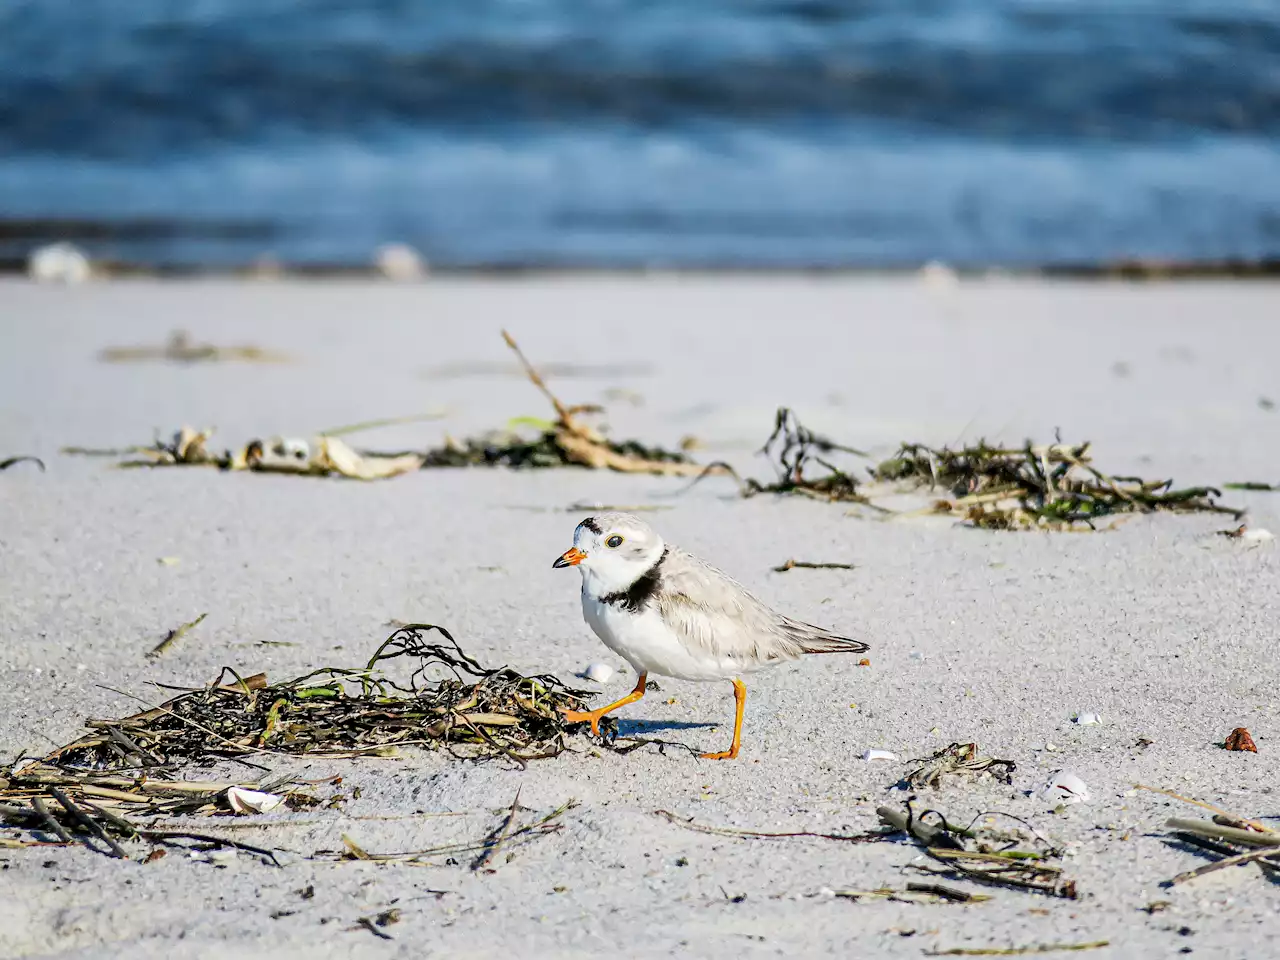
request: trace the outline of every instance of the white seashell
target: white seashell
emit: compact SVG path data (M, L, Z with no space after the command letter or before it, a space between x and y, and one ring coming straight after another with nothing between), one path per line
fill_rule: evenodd
M238 814L266 813L280 805L283 801L283 797L275 794L251 790L233 786L227 790L227 800L231 809Z
M613 668L607 664L598 662L587 665L582 674L589 680L599 683L605 683L611 678L614 672Z
M1100 715L1092 712L1079 713L1074 719L1074 722L1079 725L1098 725L1102 723Z
M868 762L877 760L896 761L899 759L895 754L889 751L880 749L869 749L863 754L863 759Z
M417 251L408 245L400 243L390 243L379 247L375 253L374 260L377 270L387 279L399 281L408 281L420 279L427 273L427 267L425 262Z
M1261 528L1246 528L1240 535L1239 539L1243 541L1260 543L1274 540L1274 535L1268 530Z
M71 243L60 242L41 247L33 252L28 261L28 274L35 281L45 283L59 283L76 284L86 282L91 276L91 265L87 256Z
M1056 805L1067 805L1089 801L1089 792L1087 786L1077 775L1064 771L1055 771L1040 792L1041 797L1047 801Z

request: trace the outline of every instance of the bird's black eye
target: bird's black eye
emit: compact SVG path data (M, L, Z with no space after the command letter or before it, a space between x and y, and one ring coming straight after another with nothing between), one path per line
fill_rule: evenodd
M619 547L623 542L623 537L615 534L607 538L605 542L607 547L614 548Z

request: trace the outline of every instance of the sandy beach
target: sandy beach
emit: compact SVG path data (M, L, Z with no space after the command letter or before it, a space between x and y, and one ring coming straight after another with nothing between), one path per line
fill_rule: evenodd
M272 771L316 779L340 773L343 805L204 824L282 851L280 868L243 854L216 864L174 852L151 863L116 861L78 847L0 848L0 956L77 958L580 957L925 956L928 952L1108 942L1079 956L1257 957L1280 931L1280 888L1254 864L1169 888L1161 883L1209 860L1170 840L1165 819L1210 814L1137 784L1174 791L1277 826L1280 764L1276 656L1278 547L1216 536L1237 523L1212 514L1139 516L1103 534L972 531L946 518L872 519L840 504L737 494L735 484L587 471L425 470L374 483L195 469L118 470L110 458L68 456L60 448L143 445L184 425L217 428L211 447L433 411L441 418L358 434L361 447L417 450L549 411L500 340L506 327L534 362L565 367L549 383L566 402L606 404L611 434L671 447L693 435L699 460L726 459L746 475L769 476L758 450L784 404L813 428L882 458L903 442L1090 440L1103 469L1191 485L1280 480L1279 290L1274 282L1096 283L898 278L606 276L424 281L101 282L66 288L0 281L0 457L38 455L48 471L17 463L0 476L0 760L41 755L79 735L85 718L123 716L170 695L152 684L203 685L224 667L288 678L325 665L360 665L398 621L445 625L480 662L568 678L594 660L617 668L597 702L624 695L636 678L582 623L577 573L551 569L590 503L646 506L663 536L717 563L778 609L870 643L870 668L839 657L812 657L750 678L742 752L736 762L702 762L679 748L602 752L583 734L572 752L527 766L464 763L425 749L361 761L272 758ZM902 803L907 763L957 741L1017 764L1012 783L956 779L918 797L962 823L993 809L1019 816L1068 852L1061 865L1079 887L1075 901L946 879L948 886L992 895L984 903L916 904L833 896L835 891L902 888L933 864L906 840L749 839L690 831L656 810L715 828L857 834L877 828L876 806ZM557 832L502 854L487 873L441 860L427 866L312 858L352 837L364 851L410 851L488 833L517 793L535 817L576 799ZM619 713L621 731L723 750L733 725L731 686L659 679L661 689ZM280 363L103 363L103 348L161 343L177 328L201 342L256 345L288 356ZM1253 528L1280 529L1280 494L1225 491ZM1091 799L1056 812L1036 792L1057 769L1080 776ZM146 657L168 631L207 612L207 619L161 658ZM853 569L771 571L787 559L853 564ZM1223 737L1243 725L1258 753L1224 751ZM372 930L358 921L394 909L399 921ZM900 761L864 761L869 748L892 751ZM1079 712L1098 712L1101 725L1073 724Z

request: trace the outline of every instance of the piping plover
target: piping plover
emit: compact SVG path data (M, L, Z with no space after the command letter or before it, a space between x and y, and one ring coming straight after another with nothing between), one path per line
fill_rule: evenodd
M736 709L732 746L726 751L700 755L708 759L734 759L738 756L746 688L739 676L810 653L859 653L869 649L868 645L776 613L729 576L695 556L663 541L662 537L638 516L612 511L584 519L575 529L573 546L554 561L553 567L579 566L582 576L582 609L587 624L605 645L629 662L639 676L634 690L621 700L592 711L564 711L569 722L590 721L593 733L599 734L598 720L606 714L643 697L648 673L693 681L733 680Z

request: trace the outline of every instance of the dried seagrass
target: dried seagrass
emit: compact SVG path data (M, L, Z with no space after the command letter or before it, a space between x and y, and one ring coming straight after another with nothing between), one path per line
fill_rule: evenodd
M394 631L362 669L325 668L283 683L268 684L262 675L213 685L184 693L152 709L122 719L87 721L91 733L43 758L45 764L86 771L173 767L272 753L343 757L383 753L397 746L412 744L443 747L458 756L477 758L504 756L518 763L556 755L565 748L565 727L559 708L581 709L590 693L569 688L553 676L526 677L509 668L486 669L465 653L444 627L414 623ZM417 659L408 681L396 682L378 672L399 658ZM446 642L428 642L434 632ZM429 679L432 672L446 674L443 679Z
M953 499L938 501L933 510L961 517L974 526L993 530L1067 529L1081 523L1091 528L1097 519L1116 515L1159 511L1228 513L1238 518L1244 512L1215 502L1222 492L1212 487L1172 488L1172 481L1106 475L1091 464L1090 444L1070 445L1059 442L1039 447L1028 441L1022 448L1000 448L982 442L957 450L931 448L920 444L903 444L898 453L871 470L878 481L904 482L947 491Z

